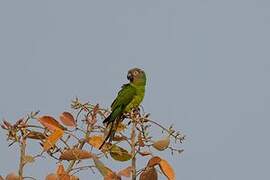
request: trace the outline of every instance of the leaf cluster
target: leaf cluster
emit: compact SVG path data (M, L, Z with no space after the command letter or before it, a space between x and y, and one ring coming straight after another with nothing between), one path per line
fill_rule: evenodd
M18 120L13 124L10 121L4 120L1 126L7 133L7 141L10 142L9 147L17 143L20 148L20 158L18 174L13 172L6 176L6 180L10 177L17 179L29 178L36 179L33 177L24 175L23 169L26 164L34 163L37 158L46 157L50 157L56 160L57 164L55 172L48 172L46 179L68 179L72 180L79 179L77 176L81 171L88 170L93 174L97 170L104 179L120 179L123 177L130 177L133 179L139 178L140 180L153 179L158 179L158 172L170 179L175 179L174 171L167 160L155 155L157 152L168 150L173 154L175 152L180 153L184 150L178 147L186 137L178 131L174 130L173 126L166 127L151 119L149 114L137 109L129 113L125 114L125 120L116 126L116 133L111 143L106 142L102 149L99 149L110 128L103 125L102 121L109 115L110 111L102 108L98 104L82 103L76 98L71 104L71 112L62 112L57 119L50 115L42 115L38 112L31 113L25 117ZM104 159L108 159L112 161L125 162L131 161L130 165L121 170L114 170L104 164ZM40 151L33 155L27 154L27 147L28 143L36 143L40 144ZM156 139L152 137L152 126L158 127L163 134L160 138ZM145 159L149 158L147 165L138 169L136 161L140 158ZM161 171L157 171L158 167Z

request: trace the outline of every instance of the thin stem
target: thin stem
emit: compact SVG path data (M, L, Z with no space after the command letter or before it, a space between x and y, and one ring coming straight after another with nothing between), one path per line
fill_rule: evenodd
M135 137L136 139L136 121L133 121L132 125L131 134L131 149L132 159L132 163L131 165L133 170L132 171L132 180L136 180L136 147L135 149L136 142Z
M26 143L26 139L23 137L20 144L20 157L19 170L18 175L19 173L19 180L23 180L23 170L25 163L24 159L25 159Z

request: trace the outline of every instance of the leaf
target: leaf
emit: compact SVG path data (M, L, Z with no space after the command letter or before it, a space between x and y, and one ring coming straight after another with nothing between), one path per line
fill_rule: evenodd
M165 176L170 180L175 180L175 174L173 168L171 166L166 160L162 159L159 164L159 166Z
M63 136L64 132L63 130L59 129L58 129L54 131L50 136L46 138L45 142L43 143L43 147L44 151L46 151L53 147L58 140Z
M0 180L4 180L4 179L0 174Z
M35 131L30 131L27 135L26 137L31 139L35 139L40 140L47 138L46 137L43 133Z
M104 140L103 136L101 135L95 135L88 138L88 143L94 147L98 149L99 149L99 148L103 142Z
M170 138L171 137L167 136L166 137L162 139L155 142L154 143L152 146L156 149L160 151L162 151L168 148L168 147L170 143Z
M148 168L147 166L146 170L141 173L139 180L156 180L158 179L158 175L155 168L153 167Z
M56 170L56 173L52 173L46 176L46 180L79 180L79 178L75 176L71 175L70 176L66 170L65 172L64 166L61 164L59 164Z
M149 167L153 167L159 164L161 160L161 158L157 156L155 156L151 158L148 162L147 166Z
M58 180L58 176L56 174L52 173L51 173L47 175L45 180Z
M133 170L131 166L128 166L128 167L122 170L117 173L118 176L130 177Z
M63 165L61 164L59 164L57 168L56 173L58 175L65 174L66 173Z
M105 177L109 175L111 173L113 173L113 171L107 167L95 156L93 156L93 159L97 169L98 169L102 176Z
M10 173L6 176L6 180L20 180L19 176L14 172L13 172L11 173Z
M151 152L143 151L144 152L138 151L138 153L142 156L147 156L153 154Z
M144 142L142 138L142 134L141 131L138 135L138 143L140 147L144 147L145 146Z
M23 161L25 164L28 163L32 163L36 160L35 159L34 157L30 155L26 155L25 157L24 155Z
M76 123L74 118L72 114L68 112L64 112L60 115L60 119L63 124L67 126L74 127L76 127Z
M64 150L64 151L61 155L59 159L62 160L79 160L91 158L94 156L89 152L84 150L82 150L78 148L76 148L72 149Z
M103 178L105 179L103 180L121 180L121 177L120 177L116 174L113 172L111 174L111 172Z
M61 164L59 164L57 168L56 173L59 179L64 180L70 180L70 176L65 170L63 165Z
M59 122L52 117L50 116L42 116L38 118L38 120L43 126L47 128L51 131L54 131L58 129L66 130L66 128L62 126Z
M97 149L99 149L99 148L102 144L104 140L104 137L101 135L95 135L88 138L88 143ZM102 151L105 151L109 149L111 145L109 143L105 143L103 147L102 146Z
M111 149L110 150L110 154L112 158L118 161L127 161L131 159L132 157L132 155L126 150L121 147L116 145L112 145Z
M113 137L113 141L123 141L127 139L125 136L120 135L116 135Z

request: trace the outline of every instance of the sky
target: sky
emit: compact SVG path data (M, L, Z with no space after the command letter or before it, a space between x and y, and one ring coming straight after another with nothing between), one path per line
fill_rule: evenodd
M122 85L127 82L126 75L129 68L138 67L145 69L148 78L145 98L143 104L145 111L150 112L152 118L164 125L174 124L175 128L184 132L188 138L181 146L185 151L179 156L171 156L169 152L159 154L170 162L175 170L177 179L193 180L262 179L269 179L270 146L269 142L270 132L270 87L269 83L270 71L270 1L264 0L174 0L153 0L75 1L65 0L29 1L0 1L0 118L5 118L13 122L31 111L40 110L42 114L50 114L56 116L64 110L70 110L70 101L77 96L82 100L97 103L108 108ZM16 146L8 147L4 131L0 130L1 151L0 174L4 175L18 168L18 150ZM37 160L34 165L26 166L26 174L41 179L49 172L54 171L56 164L48 159ZM82 173L81 179L98 178L99 174L93 174L88 171ZM28 151L37 152L37 147ZM145 166L144 162L138 166Z

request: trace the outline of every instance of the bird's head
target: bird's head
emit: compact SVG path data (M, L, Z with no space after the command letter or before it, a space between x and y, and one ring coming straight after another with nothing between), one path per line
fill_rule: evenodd
M131 69L128 71L127 78L130 82L136 85L145 85L146 83L146 76L144 71L138 68L134 68L132 69Z

